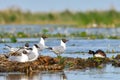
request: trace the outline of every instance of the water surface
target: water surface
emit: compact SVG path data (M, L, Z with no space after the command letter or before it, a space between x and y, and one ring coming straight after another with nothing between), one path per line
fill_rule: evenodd
M85 69L79 70L68 70L66 69L62 71L58 72L47 72L45 71L36 73L31 75L27 75L18 73L0 73L0 79L3 80L13 80L11 79L20 80L66 80L82 80L80 79L89 80L120 80L120 68L118 67L114 67L110 64L106 64L102 69L92 68ZM92 50L96 51L97 49L101 49L105 51L108 57L116 56L120 51L120 42L119 40L109 39L102 39L90 40L75 38L68 38L69 40L66 45L67 45L67 50L60 56L67 57L71 57L78 58L76 57L85 58L92 57L92 55L88 54L88 50ZM14 47L20 47L24 45L25 43L26 42L29 41L31 47L34 44L39 42L39 38L33 38L35 39L29 38L27 40L26 38L24 42L24 39L18 39L18 42L16 43L1 43L0 46L0 53L2 54L4 54L8 51L3 49L6 47L3 45L7 44ZM50 38L46 39L46 45L49 46L56 46L60 44L60 39L54 38ZM56 55L52 52L46 49L47 50L43 50L45 51L40 52L41 54L47 56L56 57Z
M62 71L58 72L51 72L45 71L36 73L29 75L27 75L19 73L0 73L0 80L39 80L78 80L120 80L120 68L118 67L114 67L110 64L106 64L102 69L92 68L85 69L79 70L68 70L66 69ZM120 53L120 40L110 39L97 39L93 40L78 38L66 38L69 39L69 40L66 45L67 45L67 50L60 56L67 57L72 57L77 58L77 57L81 58L85 58L92 57L92 55L88 54L89 49L90 50L92 50L96 51L97 49L101 49L106 52L107 56L107 57L112 58L110 57L115 56ZM31 34L38 33L42 33L43 30L46 29L49 31L47 32L51 34L62 33L68 35L71 33L78 32L87 32L87 34L103 34L106 36L111 36L109 35L117 36L115 35L120 36L120 28L87 28L89 29L83 28L75 28L63 26L61 28L61 25L0 25L0 32L2 33L7 32L12 33L23 32ZM13 47L19 47L24 46L25 43L28 42L32 48L33 44L34 44L39 42L39 38L21 38L23 39L17 38L18 42L16 43L0 43L0 53L3 54L7 53L8 51L3 48L5 48L5 44L7 44ZM60 44L60 38L49 38L45 40L47 46L56 46ZM56 57L56 55L52 52L46 49L44 51L40 52L42 55L47 56ZM8 40L10 39L6 39L4 40Z

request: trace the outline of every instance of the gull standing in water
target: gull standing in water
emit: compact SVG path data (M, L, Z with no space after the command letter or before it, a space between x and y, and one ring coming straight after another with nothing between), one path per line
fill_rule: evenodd
M38 51L39 52L38 48L39 50L39 46L37 44L33 44L35 45L33 46L31 51L28 53L27 52L28 58L29 60L27 61L33 61L37 59L39 55Z
M65 49L66 51L66 42L69 40L63 39L60 41L60 43L61 41L60 46L51 47L47 48L54 52L57 56L60 56L60 54L64 53Z

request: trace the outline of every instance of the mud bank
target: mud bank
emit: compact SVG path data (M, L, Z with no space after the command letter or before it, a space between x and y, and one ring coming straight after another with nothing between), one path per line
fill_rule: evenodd
M114 67L115 64L118 64L118 63L114 63L118 60L117 59L114 59L112 60L108 58L92 58L94 57L86 59L79 58L63 57L58 58L60 57L55 58L57 57L54 58L49 56L38 56L40 57L36 60L31 62L26 62L22 63L20 62L16 62L8 61L8 60L4 55L0 55L0 72L20 72L29 73L43 71L57 71L65 69L69 69L69 70L73 69L71 70L78 69L93 68L102 68L101 65L111 63L112 63ZM120 66L120 62L118 61L119 62L119 67Z
M120 54L118 54L112 61L112 65L116 67L120 67Z

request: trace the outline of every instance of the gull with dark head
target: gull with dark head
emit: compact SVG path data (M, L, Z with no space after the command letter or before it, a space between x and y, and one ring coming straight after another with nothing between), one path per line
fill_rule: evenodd
M35 45L31 48L26 48L22 51L24 52L15 52L11 54L10 55L8 58L9 61L13 61L22 62L33 61L37 59L39 55L38 51L39 47L37 44L33 44Z
M6 54L5 55L6 59L7 58L11 55L15 53L23 53L23 51L30 51L26 49L30 48L29 47L29 45L30 44L26 43L25 44L23 47L19 48L14 48L6 44L5 43L6 48L4 49L7 49L9 52Z
M19 48L15 48L10 46L6 44L5 43L6 48L4 48L10 51L8 52L13 52L13 53L17 51L19 52L23 52L23 50L29 47L29 43L25 43L25 45L23 47Z
M44 35L42 35L38 44L37 44L39 47L39 51L41 51L45 49L46 47L45 43L45 39L48 37Z
M65 52L64 51L66 50L66 42L69 40L63 39L60 41L60 46L51 47L47 48L54 52L57 56L61 56L59 55Z
M8 58L9 61L13 61L22 62L27 62L28 61L28 57L26 53L24 53L24 50L22 53L16 52L10 55Z
M33 61L37 59L39 55L39 49L38 51L39 47L37 44L34 44L34 45L31 50L30 52L27 52L28 58L29 60L27 61Z

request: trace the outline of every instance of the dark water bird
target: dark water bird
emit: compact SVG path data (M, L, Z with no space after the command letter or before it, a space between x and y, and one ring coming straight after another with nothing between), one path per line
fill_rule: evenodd
M94 57L106 58L106 56L105 52L99 49L95 52L96 51L89 50L88 54L89 52L89 54L93 54Z

